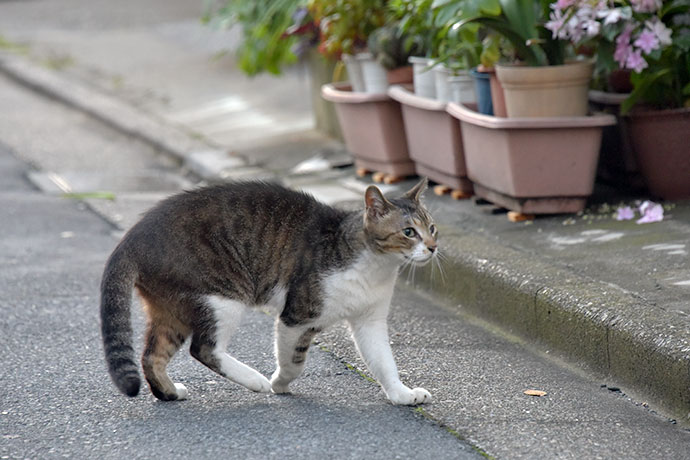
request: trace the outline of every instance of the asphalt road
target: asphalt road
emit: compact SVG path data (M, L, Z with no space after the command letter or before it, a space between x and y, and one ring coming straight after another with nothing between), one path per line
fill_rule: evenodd
M0 352L3 362L0 377L0 458L11 458L275 458L479 458L478 454L454 435L410 409L391 406L376 385L361 377L333 354L313 346L305 376L295 383L293 396L257 395L220 378L193 360L187 353L179 353L171 367L171 374L190 388L190 400L177 403L159 403L146 389L140 397L129 399L115 392L104 367L99 333L98 288L103 262L116 243L112 226L85 208L79 201L42 195L22 179L27 167L0 149L0 310ZM271 316L258 312L250 314L231 348L234 354L267 375L273 371ZM139 313L135 313L137 336L141 334L142 319Z

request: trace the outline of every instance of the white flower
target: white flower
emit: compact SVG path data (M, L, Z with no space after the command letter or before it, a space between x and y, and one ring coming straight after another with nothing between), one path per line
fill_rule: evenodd
M656 17L655 17L650 20L646 21L645 24L646 28L655 34L661 45L668 45L672 44L671 33L672 35L672 30L668 27Z
M621 20L626 20L632 18L632 11L630 7L622 7L624 8L605 9L597 12L597 18L604 18L604 25L613 24L618 22Z

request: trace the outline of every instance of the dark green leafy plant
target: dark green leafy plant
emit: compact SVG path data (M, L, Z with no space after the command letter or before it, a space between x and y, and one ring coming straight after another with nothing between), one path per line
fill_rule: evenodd
M297 58L291 49L297 39L285 33L293 23L293 16L299 6L303 5L306 0L228 0L220 4L207 2L202 20L206 23L212 23L222 27L228 27L238 23L242 29L242 41L236 52L239 67L249 75L255 75L261 72L268 72L274 74L280 74L283 67L295 62Z

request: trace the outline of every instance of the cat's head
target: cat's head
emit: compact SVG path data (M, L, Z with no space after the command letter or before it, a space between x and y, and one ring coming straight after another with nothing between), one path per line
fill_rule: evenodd
M421 197L428 185L428 181L426 177L401 197L388 200L376 186L368 187L365 194L366 209L364 215L364 228L366 237L369 244L375 252L397 256L403 261L407 261L420 265L427 264L437 253L437 242L438 234L433 219L421 201Z

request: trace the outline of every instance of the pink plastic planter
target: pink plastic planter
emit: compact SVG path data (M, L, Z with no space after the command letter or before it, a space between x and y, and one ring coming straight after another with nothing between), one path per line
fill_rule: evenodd
M572 213L581 211L592 193L603 127L615 124L615 117L611 115L600 115L575 117L523 118L500 118L483 115L457 104L450 103L447 108L449 113L460 120L468 176L474 184L476 194L508 209L528 214Z
M401 177L415 174L415 167L409 156L400 105L386 94L376 94L352 92L348 83L335 83L322 86L322 97L334 103L346 146L353 155L356 167L374 171L378 171Z
M415 162L417 174L428 177L434 181L466 193L472 193L472 184L467 177L460 127L459 122L446 111L446 103L432 99L415 95L404 86L392 86L388 92L389 96L401 103L402 111L410 157Z

